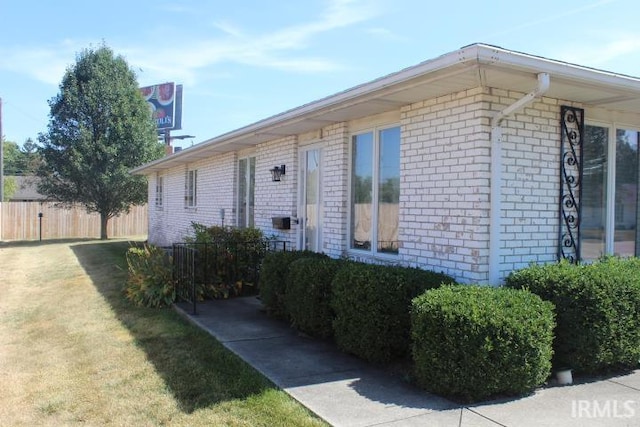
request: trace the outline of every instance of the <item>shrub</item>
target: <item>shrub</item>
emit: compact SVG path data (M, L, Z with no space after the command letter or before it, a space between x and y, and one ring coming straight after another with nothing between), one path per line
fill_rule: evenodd
M210 243L227 244L251 242L259 242L266 241L263 232L259 229L251 227L244 228L217 226L211 226L209 227L192 221L191 225L193 229L193 236L186 239L188 243Z
M261 230L254 228L239 228L215 226L209 227L193 222L192 226L194 235L186 239L187 243L191 243L197 250L195 262L196 267L195 278L197 298L201 300L207 297L212 298L227 298L234 295L245 294L256 290L257 276L260 264L266 253L267 241Z
M344 265L337 273L332 284L333 290L331 305L335 313L334 325L334 336L337 344L343 351L354 354L366 360L374 362L386 362L408 354L410 347L410 309L411 299L428 289L439 286L444 282L453 284L453 279L446 275L418 269L395 266L388 266L349 262Z
M577 372L590 373L637 367L640 357L640 261L636 259L621 259L610 257L589 265L572 265L565 261L542 266L536 265L511 273L506 280L507 286L515 288L525 288L556 305L557 319L554 344L555 355L553 362L556 368L570 367Z
M259 291L261 299L267 310L271 315L277 318L288 320L289 316L285 304L286 282L290 264L298 259L306 257L322 257L327 258L327 256L310 251L288 251L270 252L265 255L260 270L260 282Z
M416 379L419 385L432 392L468 401L477 401L497 394L514 395L528 392L543 383L550 373L554 322L553 306L535 295L523 290L465 285L456 285L428 291L412 301L412 337Z
M172 276L171 259L162 248L146 244L142 247L130 247L126 255L128 267L128 278L124 288L125 295L130 301L139 306L154 307L161 307L171 305L175 300L176 292Z
M284 297L286 310L289 313L292 325L297 329L309 335L324 338L332 337L333 331L332 325L334 314L330 306L331 288L331 283L335 274L344 262L326 257L305 257L292 262L289 267L289 272L287 276L286 292Z

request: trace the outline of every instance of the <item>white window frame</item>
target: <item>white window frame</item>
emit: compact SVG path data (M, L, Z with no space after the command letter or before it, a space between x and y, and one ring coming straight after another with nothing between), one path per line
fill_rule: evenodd
M155 205L158 209L163 207L164 199L164 176L157 175L156 177L155 194Z
M251 207L250 204L250 191L253 190L254 206L255 204L255 173L257 161L256 157L253 153L249 155L240 157L238 160L238 190L236 196L236 223L238 227L247 228L255 227L255 206ZM242 211L241 206L243 202L240 198L240 183L243 179L247 190L245 196L246 209L244 213L244 218L241 218ZM247 162L247 166L245 175L241 177L240 164L243 160ZM251 163L251 159L253 159L254 170L253 179L253 183L250 182L251 174L250 169ZM254 209L252 215L250 215L250 209ZM253 223L249 220L253 216Z
M319 163L318 178L316 190L318 195L317 220L318 231L317 232L317 247L308 249L317 252L322 252L323 243L324 221L324 194L322 190L324 185L324 160L326 143L319 142L315 142L301 147L298 151L298 211L297 215L301 220L297 240L297 246L298 250L306 250L304 238L306 234L305 228L307 225L305 216L306 206L306 189L304 185L306 181L305 175L307 171L306 156L309 151L319 150Z
M397 253L379 252L377 248L378 244L378 216L379 190L376 184L379 180L380 146L380 132L388 129L399 128L400 132L400 145L402 142L402 128L401 123L388 123L370 127L354 130L349 134L349 162L348 185L348 191L347 236L346 247L349 254L355 257L368 257L392 260L397 260L400 255L400 251ZM362 249L353 247L353 226L352 222L353 208L353 137L369 133L373 133L373 151L372 160L373 164L372 175L372 192L371 244L369 250Z
M192 169L185 172L185 208L193 208L197 207L197 177L198 173L197 169Z
M616 154L617 130L625 130L629 131L640 132L640 126L626 123L616 122L610 122L595 120L587 120L585 122L585 126L592 126L604 128L608 129L607 152L607 157L608 167L607 165L605 212L605 223L604 230L605 234L604 249L604 254L609 255L614 254L615 242L615 222L616 214L615 191L616 167L617 169ZM640 248L636 247L636 253L640 252ZM593 260L587 259L582 260L588 262Z

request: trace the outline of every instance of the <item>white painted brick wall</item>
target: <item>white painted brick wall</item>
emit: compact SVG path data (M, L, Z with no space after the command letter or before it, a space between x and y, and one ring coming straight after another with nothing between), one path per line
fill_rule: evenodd
M495 114L525 94L488 88L477 88L424 101L405 107L400 111L401 141L400 251L396 262L448 273L463 283L486 283L489 271L490 157L490 121ZM502 276L531 262L550 262L555 260L558 234L559 154L560 147L559 110L563 102L544 97L503 121L502 242L499 250ZM349 140L352 131L346 122L322 128L322 132L281 138L261 144L249 151L256 157L255 206L255 222L266 234L287 240L290 247L296 247L297 227L294 223L291 230L274 230L270 219L275 216L297 216L299 146L314 143L323 146L323 251L336 258L346 253L348 224ZM165 204L160 210L151 205L149 238L152 243L168 245L190 234L192 220L206 225L220 224L219 209L224 208L226 212L225 224L235 224L235 201L238 153L230 153L189 165L189 169L198 169L198 206L192 210L184 207L184 166L164 172ZM269 169L285 163L287 171L281 182L272 182ZM150 201L155 198L155 175L149 177Z
M272 217L280 216L295 217L296 213L297 187L298 178L297 137L286 137L258 145L256 152L255 197L255 225L259 228L268 236L273 236L278 239L287 241L288 247L295 248L296 242L296 228L293 223L290 230L277 230L272 227ZM286 166L286 174L282 176L280 182L273 182L270 169L283 164Z
M221 225L220 209L225 208L225 224L234 219L232 214L234 198L233 194L236 171L236 156L233 152L210 159L203 160L184 166L173 168L163 173L164 181L164 206L160 209L151 203L149 211L149 242L157 245L166 246L183 241L186 236L192 235L192 222L208 225ZM197 206L188 208L184 206L185 184L185 174L186 170L197 170ZM149 189L150 201L155 198L155 174L149 177Z
M401 246L399 254L403 263L450 274L463 282L487 281L488 275L489 238L490 138L488 105L484 98L487 94L481 89L474 89L425 101L403 108L402 117L400 224L400 234Z
M559 177L560 155L560 102L554 99L543 97L505 120L503 126L502 220L502 243L500 251L501 274L503 278L511 271L525 267L532 263L547 263L557 260L557 251L559 222L558 211L560 181ZM501 109L521 98L525 94L501 90L499 102L492 98L492 108Z
M341 123L323 129L323 168L322 172L323 182L322 194L323 206L323 251L330 256L337 257L343 256L347 243L348 205L348 182L349 160L348 156L349 146L349 136L347 127L345 123Z

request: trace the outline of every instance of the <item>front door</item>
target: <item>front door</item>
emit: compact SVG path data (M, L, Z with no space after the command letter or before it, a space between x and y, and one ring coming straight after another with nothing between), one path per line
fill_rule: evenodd
M321 153L320 147L302 150L300 154L300 199L300 204L298 208L299 224L299 230L298 245L299 249L322 252L321 231Z

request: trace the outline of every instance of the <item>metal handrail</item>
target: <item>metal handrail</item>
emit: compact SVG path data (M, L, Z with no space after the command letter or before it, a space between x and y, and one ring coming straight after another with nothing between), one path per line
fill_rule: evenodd
M173 280L176 285L176 295L180 300L191 303L193 314L197 314L197 300L207 298L218 298L221 294L228 297L233 292L241 292L247 284L257 288L259 280L259 271L262 260L268 251L287 251L287 241L269 239L256 241L232 242L225 241L204 243L188 242L174 243L172 247Z

